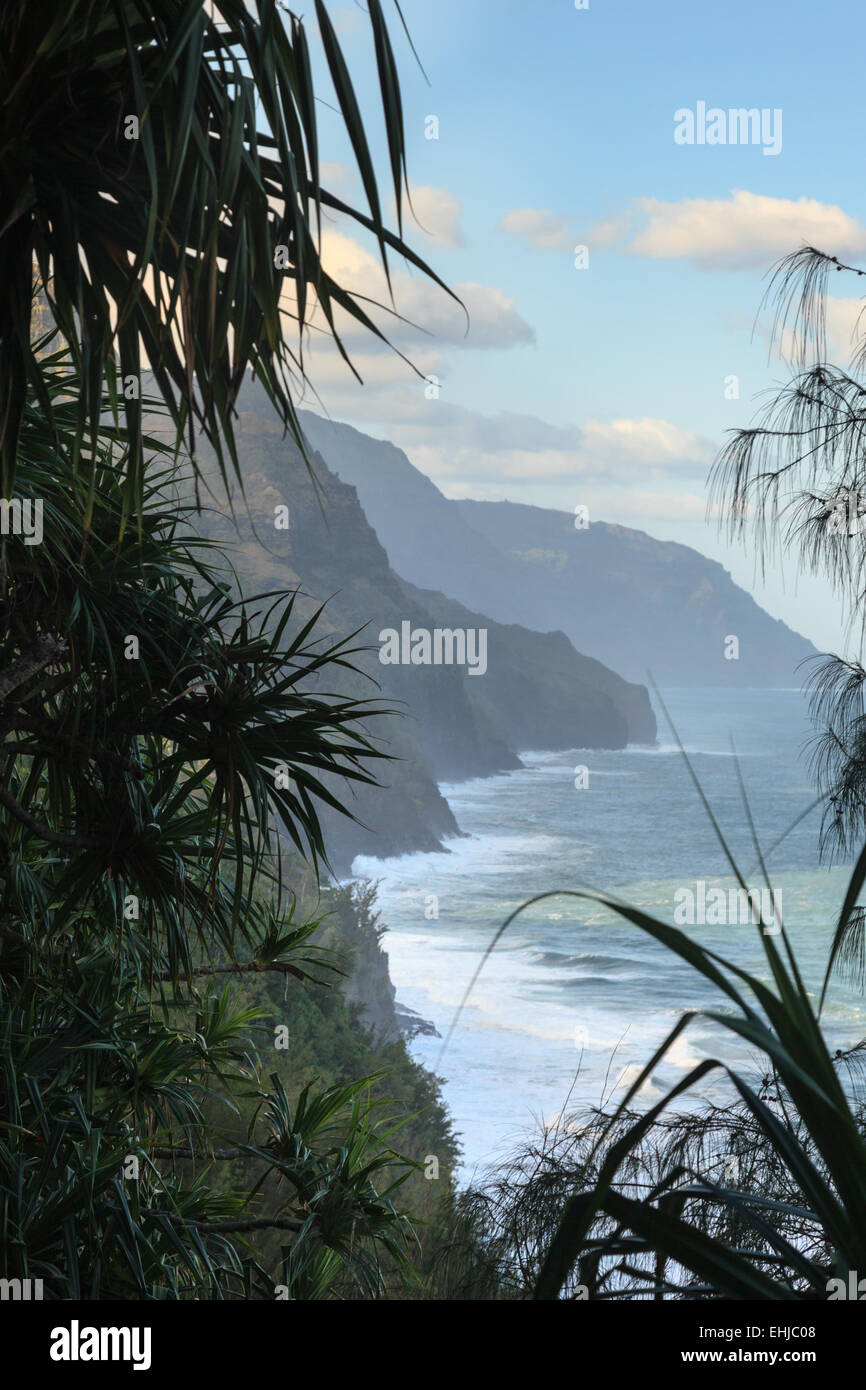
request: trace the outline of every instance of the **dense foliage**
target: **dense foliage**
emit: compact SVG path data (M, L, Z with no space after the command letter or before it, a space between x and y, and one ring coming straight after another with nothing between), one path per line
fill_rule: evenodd
M75 400L76 447L93 440L107 384L128 431L129 445L122 496L125 513L142 504L146 450L142 435L143 400L129 386L148 367L194 462L197 428L214 444L222 468L243 476L234 440L232 409L248 368L254 370L287 427L299 439L292 388L305 380L303 336L310 322L334 337L348 362L339 322L382 338L363 295L353 294L329 274L319 255L323 212L338 213L372 235L387 276L391 249L433 279L438 278L401 238L406 156L397 66L380 0L367 5L381 95L398 234L387 227L365 127L345 58L325 3L315 0L315 17L337 105L358 166L367 210L348 204L324 187L309 44L303 21L275 0L221 0L219 7L197 0L13 0L0 8L0 194L4 211L0 239L0 456L3 496L11 496L27 384L47 407L41 361L31 344L31 266L35 257L54 320L69 344L80 381Z
M356 1076L327 1089L310 1085L292 1100L279 1076L266 1077L250 1040L255 1010L232 997L231 974L267 970L300 980L329 978L335 961L309 942L316 922L299 922L280 876L274 822L314 859L323 850L314 801L320 773L369 780L363 762L377 755L358 722L375 710L328 694L317 679L323 667L352 661L346 645L317 641L312 623L294 624L292 593L242 601L231 595L225 569L212 567L205 548L177 538L184 511L166 495L167 472L156 462L136 524L119 536L123 463L116 438L106 434L90 464L98 482L92 506L63 424L75 386L60 356L51 375L53 430L34 403L25 414L17 461L20 487L45 502L43 543L6 537L2 634L4 776L0 804L3 1050L2 1223L6 1277L42 1277L53 1297L224 1296L241 1288L246 1264L235 1237L258 1222L246 1187L216 1191L204 1177L179 1177L173 1159L208 1154L219 1144L204 1115L210 1102L230 1103L240 1086L256 1106L238 1156L254 1156L280 1187L276 1223L294 1252L287 1282L320 1293L345 1263L374 1290L377 1247L399 1254L406 1222L373 1183L378 1171L394 1161ZM83 512L90 505L89 538L82 544Z
M337 961L311 942L317 920L302 920L280 870L284 843L317 866L327 857L317 808L343 809L330 787L373 783L369 703L329 693L328 670L352 668L351 646L317 636L317 615L299 617L294 592L240 597L225 564L191 536L180 470L198 478L197 435L210 441L223 476L243 473L234 440L233 405L250 368L296 435L293 386L304 379L302 336L314 313L341 346L336 314L380 337L363 302L331 278L319 258L322 208L338 212L372 234L387 272L389 248L435 278L400 235L405 172L401 101L394 54L379 0L368 5L399 231L389 231L351 78L325 4L316 0L316 22L338 107L361 174L366 210L347 205L322 186L315 93L304 23L274 1L68 0L0 7L0 274L0 451L4 516L0 579L0 1034L4 1101L0 1124L0 1237L4 1277L43 1278L47 1298L223 1298L239 1295L321 1297L338 1285L380 1293L383 1267L403 1261L411 1231L391 1195L413 1166L393 1153L363 1073L289 1090L279 1068L256 1051L257 1008L231 983L267 973L322 989ZM245 1242L263 1230L281 1232L280 1269L266 1269ZM242 1112L247 1126L226 1149L219 1136ZM146 414L160 415L161 446L144 431ZM147 368L157 400L144 400L143 371Z

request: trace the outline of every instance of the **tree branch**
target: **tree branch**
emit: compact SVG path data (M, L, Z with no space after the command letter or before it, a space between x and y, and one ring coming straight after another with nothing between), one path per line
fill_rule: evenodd
M10 692L22 684L38 671L57 660L67 649L65 642L45 633L11 666L0 677L0 701L4 700Z
M221 1233L236 1232L240 1233L259 1230L274 1229L298 1232L303 1229L302 1223L288 1220L287 1218L263 1218L233 1219L211 1222L181 1217L175 1212L151 1210L148 1214L154 1216L164 1216L183 1223L205 1233Z
M20 822L41 840L63 847L89 849L102 847L103 841L92 837L53 831L34 817L5 789L0 788L0 804L4 807Z
M93 759L97 761L106 761L141 780L145 777L144 771L138 763L96 742L88 744L59 732L52 731L46 726L39 726L36 721L15 721L25 734L32 733L34 738L43 737L47 742L26 744L18 740L3 743L0 747L12 754L30 757L39 756L58 757L58 748L62 748L63 757L73 757L76 753L84 759Z
M226 973L262 973L271 972L283 974L294 973L295 967L281 963L263 963L256 961L242 963L230 963L213 966L203 966L194 968L191 976L209 976ZM171 972L164 972L158 978L162 981L174 980L177 976Z
M246 1150L238 1148L229 1149L195 1150L189 1147L181 1146L177 1147L155 1147L148 1150L149 1155L161 1158L175 1158L209 1160L233 1160L251 1156Z

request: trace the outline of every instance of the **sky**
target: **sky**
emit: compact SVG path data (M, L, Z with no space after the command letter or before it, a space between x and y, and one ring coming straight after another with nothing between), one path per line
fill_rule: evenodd
M469 318L417 272L398 261L394 278L396 309L416 327L391 320L392 339L423 376L355 331L348 342L365 385L359 387L326 342L314 335L308 365L323 408L332 416L396 443L448 496L503 499L574 510L690 545L721 562L763 606L827 650L847 650L844 606L822 578L798 576L793 557L759 575L754 546L730 543L706 514L708 472L729 430L752 424L769 391L791 372L771 346L769 313L759 313L772 265L807 241L854 264L866 264L866 203L860 158L866 132L861 98L863 14L854 3L732 0L723 5L625 0L466 0L403 0L402 9L427 76L421 72L386 0L403 88L409 174L417 220L407 223L407 239L466 304ZM330 6L352 72L384 184L388 174L369 24L361 5ZM363 293L388 298L373 249L346 219L327 224L324 257L329 270ZM352 155L331 100L324 62L317 57L322 152L328 186L348 201L364 201ZM859 312L858 279L840 275L828 313L830 359L846 365ZM718 143L719 118L711 115L710 139L698 144L701 102L707 112L753 107L767 114L757 143Z

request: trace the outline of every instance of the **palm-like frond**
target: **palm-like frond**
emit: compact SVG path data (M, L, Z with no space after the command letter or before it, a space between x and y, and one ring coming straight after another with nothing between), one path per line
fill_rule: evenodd
M860 1269L866 1260L866 1138L862 1114L829 1051L811 995L803 981L784 924L776 938L757 923L769 981L710 950L688 934L613 896L589 889L542 893L512 913L492 940L469 986L471 990L488 956L514 919L533 903L552 897L600 904L674 954L720 992L726 1007L689 1012L681 1017L629 1085L613 1113L595 1118L579 1164L571 1167L567 1199L562 1189L533 1272L535 1298L553 1299L579 1282L592 1295L632 1297L636 1280L657 1296L719 1296L738 1299L791 1300L826 1296L827 1280L840 1270ZM647 1183L642 1155L652 1148L671 1108L714 1074L726 1078L765 1160L759 1174L771 1167L774 1181L749 1184L750 1167L733 1180L714 1172L701 1148L668 1163ZM669 1052L697 1017L725 1030L763 1057L776 1105L746 1076L716 1057L699 1062L656 1103L637 1115L628 1112ZM858 902L866 877L866 849L852 872L830 951L824 990L837 960L855 938L863 914ZM741 889L747 887L685 753L681 753ZM609 1283L614 1271L627 1278Z
M143 505L122 528L126 441L103 423L83 467L75 466L75 376L60 358L44 369L53 420L29 400L19 436L18 486L43 502L44 540L32 548L17 534L6 538L0 649L2 785L0 795L0 1243L8 1277L46 1277L54 1297L186 1297L273 1296L273 1281L240 1254L254 1194L236 1186L226 1193L183 1170L184 1156L204 1158L215 1148L209 1115L254 1085L267 1115L287 1099L258 1083L258 1008L239 1007L225 981L267 971L319 983L334 975L335 961L311 941L317 921L298 921L280 881L280 833L316 859L324 855L317 804L341 808L332 788L340 777L371 782L370 761L380 756L362 722L381 706L326 693L322 677L332 666L353 671L353 643L317 637L318 614L296 619L294 592L240 598L231 593L231 571L185 527L188 507L175 501L174 472L155 444L143 482ZM398 1161L367 1121L358 1088L323 1099L307 1089L292 1124L317 1139L302 1159L308 1211L259 1218L261 1228L289 1231L300 1289L325 1291L344 1272L375 1294L380 1250L397 1259L405 1246L405 1221L373 1178ZM264 1154L264 1132L233 1155L245 1161ZM269 1155L284 1178L284 1159Z
M348 359L339 324L359 325L382 339L365 300L330 277L321 259L322 208L338 211L374 237L388 281L392 252L437 279L401 239L405 152L397 69L380 0L369 5L399 233L390 231L351 77L325 6L316 0L317 28L364 190L365 208L349 206L323 188L311 62L303 23L274 0L73 0L36 6L17 0L0 8L0 276L0 483L4 496L37 500L44 513L41 545L5 536L0 557L0 984L0 1245L5 1276L45 1277L48 1298L273 1298L274 1279L242 1250L250 1231L285 1230L292 1297L325 1296L341 1273L375 1295L381 1290L380 1252L401 1259L407 1224L390 1199L395 1163L358 1084L321 1095L308 1086L293 1111L281 1083L263 1085L254 1041L261 1009L239 1005L225 980L266 971L317 981L336 966L309 941L317 923L296 921L280 877L282 836L319 863L325 855L317 807L337 807L340 778L370 783L377 750L363 722L381 707L327 692L327 672L354 669L354 639L322 641L315 614L298 621L293 592L244 599L208 544L189 535L175 449L187 444L197 484L196 434L213 445L222 477L241 473L231 418L245 372L254 371L303 451L293 386L304 379L303 337L316 315ZM283 1214L249 1215L260 1195L254 1173L221 1186L196 1166L255 1158L296 1193ZM263 1109L245 1147L218 1148L211 1112L237 1112L239 1095L252 1093ZM167 410L174 449L147 435L144 420ZM141 395L145 367L157 399Z
M54 321L71 349L79 378L76 410L75 456L93 447L106 379L138 379L149 365L161 396L194 457L196 428L201 428L215 448L223 476L229 466L240 476L232 423L233 405L246 371L252 368L303 452L305 443L293 409L291 382L304 377L303 336L313 310L319 312L348 361L337 321L341 314L382 338L361 299L332 278L322 264L319 239L322 206L336 209L374 235L387 277L392 251L441 284L434 272L386 224L370 149L346 61L324 4L316 0L316 15L336 96L362 181L368 210L347 205L322 186L314 84L304 24L273 0L222 0L218 7L196 0L68 0L38 6L15 0L0 9L0 83L4 92L0 122L0 174L5 198L0 237L0 457L3 495L11 494L27 385L49 411L41 357L31 343L32 264L35 259ZM381 3L369 7L399 224L405 181L405 147L397 70ZM125 515L143 500L142 401L112 384L112 410L125 419L131 451L123 497Z

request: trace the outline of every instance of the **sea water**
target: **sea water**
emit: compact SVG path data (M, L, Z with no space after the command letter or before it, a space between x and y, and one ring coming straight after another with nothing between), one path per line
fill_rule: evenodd
M458 1007L486 948L507 916L532 896L554 890L609 892L673 925L677 890L734 886L728 861L657 698L658 747L523 753L521 771L442 787L462 832L440 851L389 859L357 858L352 873L378 882L386 949L399 1001L433 1023L441 1036L418 1035L412 1053L443 1078L443 1092L463 1147L462 1180L505 1158L541 1126L555 1125L586 1106L616 1103L683 1012L697 1014L643 1086L635 1104L649 1104L705 1057L718 1057L755 1079L765 1073L767 1061L704 1014L733 1007L715 987L648 936L597 902L564 896L548 898L519 915L493 950L443 1050ZM794 824L816 798L809 770L809 743L814 731L800 690L676 689L660 694L732 854L750 886L763 887L739 776L782 916L808 986L819 993L833 930L851 867L822 863L818 855L819 808ZM748 921L681 928L710 948L768 979L759 928ZM866 1009L859 990L841 981L833 985L823 1016L832 1047L848 1047L866 1034ZM702 1084L697 1096L722 1099L727 1084L722 1076Z

